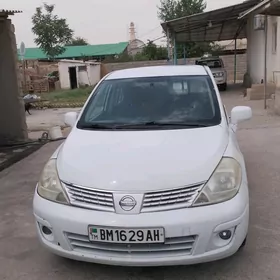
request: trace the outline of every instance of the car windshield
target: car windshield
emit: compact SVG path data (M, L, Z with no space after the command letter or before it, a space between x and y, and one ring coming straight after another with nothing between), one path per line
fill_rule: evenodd
M199 65L204 65L209 67L210 68L223 68L223 67L222 63L220 59L216 59L214 60L201 60L196 63Z
M187 126L207 126L218 125L221 120L220 110L215 90L210 77L206 76L173 76L133 78L104 80L97 88L87 104L78 123L78 128L82 129L86 129L107 128L119 128L126 126L140 125L144 126L148 124L156 126L165 125L168 129L168 125Z

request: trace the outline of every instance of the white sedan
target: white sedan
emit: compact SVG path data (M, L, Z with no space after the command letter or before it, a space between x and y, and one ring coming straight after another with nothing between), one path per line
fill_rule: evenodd
M194 264L216 260L231 256L245 245L248 230L249 212L248 184L244 160L236 139L236 126L241 121L250 119L253 113L249 107L234 107L229 118L225 110L212 74L208 67L200 66L158 66L116 71L103 78L93 91L80 114L74 113L66 113L65 122L73 127L67 139L50 158L43 171L36 188L33 205L39 239L43 245L57 255L77 260L113 265L132 266L153 266Z

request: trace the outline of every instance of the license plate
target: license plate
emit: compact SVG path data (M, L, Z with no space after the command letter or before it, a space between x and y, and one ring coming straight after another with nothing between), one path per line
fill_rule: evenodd
M89 226L89 240L92 241L104 242L113 243L164 243L165 239L164 234L164 228L147 228L143 229L135 228L130 229L126 228L125 229L121 228L110 228L94 226Z
M223 82L223 78L215 78L216 83Z

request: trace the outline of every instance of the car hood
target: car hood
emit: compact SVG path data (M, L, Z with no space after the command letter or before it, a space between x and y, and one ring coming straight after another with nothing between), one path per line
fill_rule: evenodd
M62 181L90 188L113 191L129 191L133 192L149 190L150 191L168 189L203 182L209 179L224 153L228 144L228 130L219 125L213 127L189 129L143 131L97 131L81 130L74 128L59 151L57 159L57 167L59 176Z
M225 69L223 68L211 68L211 71L212 73L225 72Z

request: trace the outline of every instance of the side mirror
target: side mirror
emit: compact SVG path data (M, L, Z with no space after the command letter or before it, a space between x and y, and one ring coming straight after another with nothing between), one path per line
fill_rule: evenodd
M250 107L244 106L236 106L238 107L234 107L231 112L231 123L233 124L237 124L243 121L245 121L251 119L252 115L252 111Z
M76 112L69 112L65 114L64 119L65 124L71 127L73 127L74 126L76 122L78 117L78 113Z

